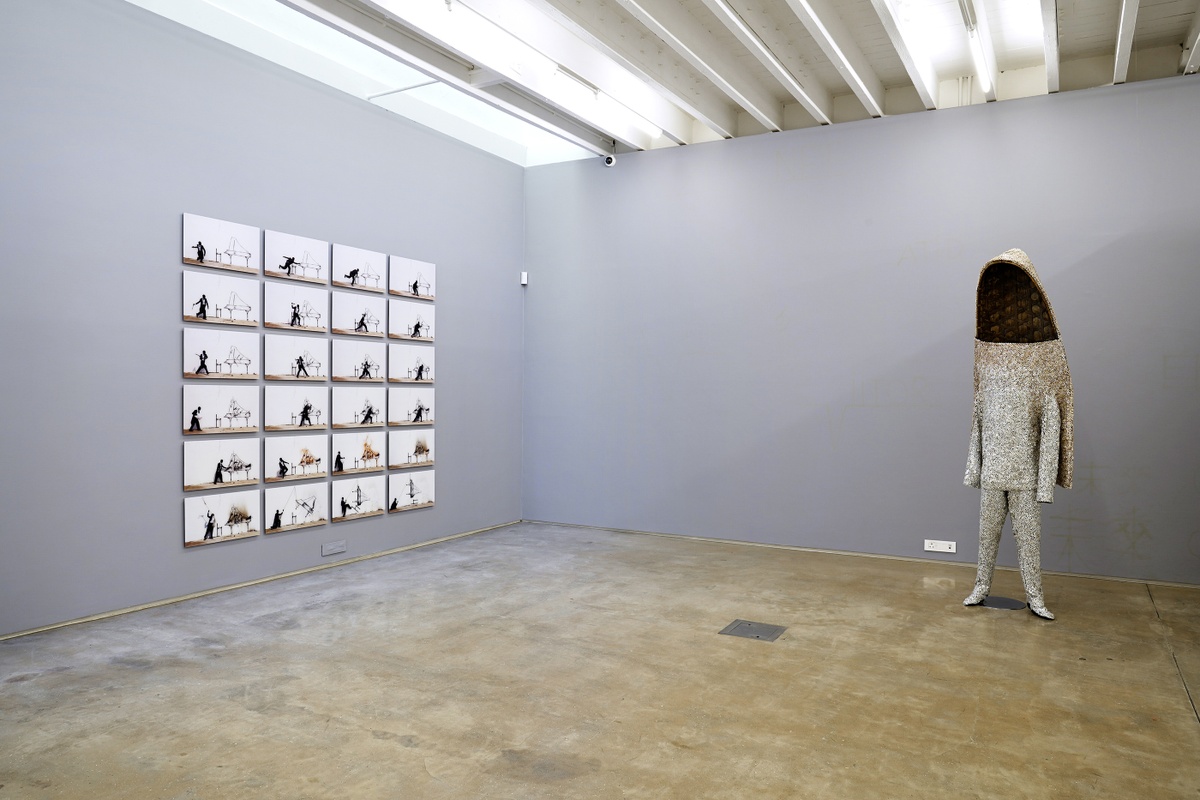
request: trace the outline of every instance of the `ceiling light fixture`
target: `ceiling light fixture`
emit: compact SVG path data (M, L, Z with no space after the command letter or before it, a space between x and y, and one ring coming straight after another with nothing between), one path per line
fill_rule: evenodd
M982 92L986 95L992 91L992 83L983 48L978 24L971 0L959 0L959 6L968 37L968 42L977 77L979 81Z

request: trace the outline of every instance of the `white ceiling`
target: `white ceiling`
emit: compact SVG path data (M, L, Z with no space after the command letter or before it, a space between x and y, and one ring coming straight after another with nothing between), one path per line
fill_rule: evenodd
M1193 75L1200 67L1200 0L128 0L133 3L523 166L530 166L617 152L657 148L1176 75Z

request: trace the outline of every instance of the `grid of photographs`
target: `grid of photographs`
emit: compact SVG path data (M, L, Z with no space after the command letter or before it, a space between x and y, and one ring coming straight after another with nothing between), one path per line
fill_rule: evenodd
M434 503L434 315L437 267L432 263L187 213L183 214L181 303L183 396L181 409L184 546L188 548L433 507Z

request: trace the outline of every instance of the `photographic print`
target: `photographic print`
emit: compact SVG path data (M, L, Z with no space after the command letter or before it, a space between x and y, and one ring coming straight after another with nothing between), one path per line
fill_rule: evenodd
M183 237L182 260L184 264L255 274L259 273L260 255L260 228L191 214L183 213Z
M188 436L255 432L259 429L259 390L258 386L186 384L183 388L183 433Z
M430 346L403 344L388 344L388 381L394 383L423 384L434 384L434 349Z
M386 272L386 258L384 254L335 243L333 243L333 285L383 294L383 279Z
M382 515L385 507L385 481L383 476L356 477L332 481L331 492L334 512L333 521L337 522Z
M379 426L384 425L384 389L371 387L333 387L333 428L349 428Z
M266 437L264 447L265 483L274 483L327 477L328 471L328 437L324 435L306 435L302 436L282 436Z
M429 467L434 465L434 432L431 428L424 430L390 431L388 437L388 453L389 469L407 469L421 467Z
M217 329L195 328L185 328L183 332L183 377L242 380L256 380L259 376L259 338L257 333L241 332Z
M257 520L259 509L259 490L253 489L242 491L219 493L184 498L184 547L191 547L258 536L260 524Z
M434 306L407 300L390 299L388 329L390 338L426 342L434 342Z
M333 452L332 473L335 477L348 474L380 471L384 470L384 432L374 430L333 435Z
M328 520L327 490L323 482L286 487L269 487L264 490L264 517L268 522L265 534L271 534L324 525Z
M333 340L333 381L383 383L383 363L385 356L385 343L356 340Z
M258 454L259 438L238 438L234 439L215 439L184 442L184 492L254 484L258 482L259 472Z
M300 236L267 230L264 235L264 254L263 271L267 276L324 285L328 283L329 246L327 242Z
M399 512L431 507L434 505L434 469L401 474L393 474L389 476L389 512Z
M333 292L333 305L332 328L333 333L368 337L383 338L382 322L385 312L385 299L344 292Z
M434 301L436 292L435 264L392 255L389 260L389 293L393 295L417 299L424 301Z
M313 332L324 333L328 328L328 311L329 301L328 290L295 284L267 282L265 286L263 319L266 327L303 332Z
M264 416L264 429L270 431L302 430L307 429L320 430L328 428L328 389L323 386L304 387L282 386L266 386L265 391Z
M434 388L388 388L388 426L425 426L434 424Z
M272 334L265 334L264 339L264 362L266 379L276 381L317 381L322 382L327 378L329 343L327 339L307 336L292 336Z
M183 271L183 321L189 322L248 327L257 327L261 314L259 299L259 281L252 279L240 278L220 273L206 273Z

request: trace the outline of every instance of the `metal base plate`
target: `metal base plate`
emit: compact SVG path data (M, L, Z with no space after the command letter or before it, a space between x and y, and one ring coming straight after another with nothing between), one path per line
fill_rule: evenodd
M1007 610L1018 610L1026 608L1026 603L1014 599L1003 597L989 596L979 605L983 607Z
M755 639L771 642L775 641L788 627L773 625L737 619L721 630L719 634Z

